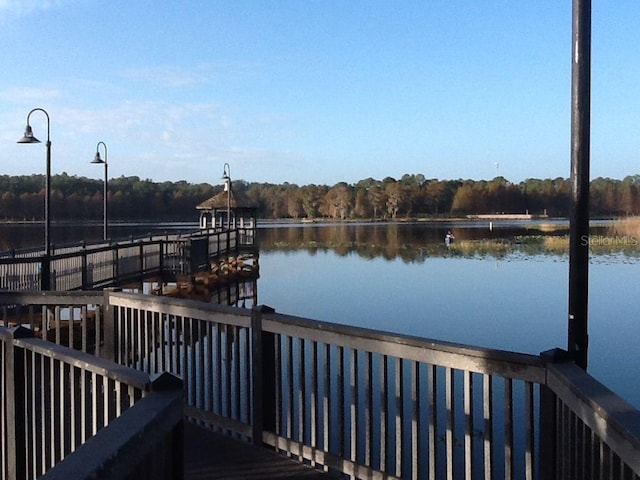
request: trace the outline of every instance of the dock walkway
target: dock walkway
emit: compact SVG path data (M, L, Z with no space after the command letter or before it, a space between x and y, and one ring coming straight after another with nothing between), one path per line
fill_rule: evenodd
M195 425L189 422L185 422L185 480L237 479L250 480L299 480L329 480L334 477L316 470L309 466L267 449L256 447Z

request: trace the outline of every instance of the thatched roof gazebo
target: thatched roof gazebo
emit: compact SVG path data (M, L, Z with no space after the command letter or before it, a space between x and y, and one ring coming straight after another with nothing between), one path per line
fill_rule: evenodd
M256 224L256 215L257 209L243 193L233 191L232 185L229 177L225 172L225 186L224 191L208 199L196 206L196 209L200 212L199 223L200 229L218 229L255 228Z

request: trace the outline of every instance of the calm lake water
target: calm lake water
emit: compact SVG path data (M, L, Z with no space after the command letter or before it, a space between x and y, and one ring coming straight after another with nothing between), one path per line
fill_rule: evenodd
M567 233L568 224L560 223L554 226L498 224L490 231L486 223L453 225L337 226L277 226L260 230L261 251L258 290L259 303L266 304L283 313L448 341L535 354L556 347L566 348L568 305L568 248L554 239ZM593 253L590 269L589 330L590 335L589 372L636 407L640 407L640 328L640 246L628 245L623 251L615 249ZM608 240L606 224L592 227L592 237L604 244ZM450 250L444 246L444 237L449 226L457 238ZM492 247L482 239L494 239ZM550 248L540 246L546 240Z
M303 225L269 224L259 228L260 256L259 303L271 306L282 313L460 343L536 354L554 347L566 348L568 299L568 246L560 240L569 230L565 221L539 223L493 223L451 223ZM590 336L589 373L640 409L640 328L640 246L625 240L623 248L593 249L590 270L589 323ZM0 225L0 250L42 245L42 226ZM57 244L102 238L102 225L78 228L54 226L51 240ZM196 224L139 225L114 225L111 229L113 237L196 229ZM607 222L592 224L592 238L602 244L612 237ZM444 236L450 228L457 239L449 250L444 246Z

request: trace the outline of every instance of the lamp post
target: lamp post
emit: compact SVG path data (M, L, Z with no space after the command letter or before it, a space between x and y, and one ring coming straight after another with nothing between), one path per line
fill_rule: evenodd
M103 205L103 239L106 241L108 238L108 203L107 199L108 193L108 165L107 161L108 157L107 150L107 146L104 142L100 141L96 147L96 151L95 158L89 163L96 164L104 164L104 182ZM101 144L104 148L104 160L102 160L99 150Z
M42 143L33 134L29 121L31 114L36 111L40 111L46 116L47 122L46 160L45 206L44 212L45 228L44 238L45 258L43 264L41 281L43 290L49 290L50 254L50 213L51 155L50 126L50 118L48 113L43 108L34 108L28 113L24 135L17 143L29 144L38 143Z
M568 323L568 350L578 366L586 371L588 360L588 330L589 242L585 242L589 235L590 137L591 85L591 0L573 0L572 19L573 60L572 65L571 125L571 205L569 257L569 300Z
M225 190L227 193L227 228L229 231L231 227L230 216L230 203L231 187L230 168L228 163L224 163L223 172L223 177L221 178L225 180Z

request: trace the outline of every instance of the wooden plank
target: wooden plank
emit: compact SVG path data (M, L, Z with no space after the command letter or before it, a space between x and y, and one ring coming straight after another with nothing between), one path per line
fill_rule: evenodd
M395 474L398 478L403 476L403 460L402 456L403 446L403 430L404 408L403 402L404 382L404 366L402 358L395 358L395 369L394 373L395 381L395 406L396 410L395 415L395 435L396 459Z
M311 371L311 387L309 405L310 403L310 417L309 421L310 427L310 446L315 449L318 445L319 423L318 398L319 398L318 367L318 346L317 342L311 342L311 358L312 362Z
M337 352L337 361L336 370L338 374L337 383L337 427L337 447L334 452L338 456L344 458L346 449L345 444L345 424L344 420L345 406L345 372L344 351L344 347L338 347Z
M325 344L323 348L324 356L324 375L323 382L324 384L322 400L322 420L323 438L322 447L325 451L329 451L330 447L330 432L331 418L334 408L333 403L331 400L331 394L332 390L331 386L333 369L331 359L331 345ZM328 472L328 467L324 465L324 470Z
M185 463L184 480L201 480L207 478L222 478L230 480L243 480L302 479L310 480L331 478L326 474L271 450L254 446L197 426L188 422L185 426Z
M524 417L525 425L525 476L526 480L532 480L536 478L535 463L536 456L535 447L535 432L534 391L534 387L532 383L526 381L525 386L525 413Z
M446 476L447 480L454 480L454 464L455 420L455 391L454 372L452 369L447 367L445 370L445 381L446 423L445 445L446 451Z
M514 445L513 404L513 384L511 379L505 379L504 390L504 430L505 434L504 445L504 478L510 480L514 480Z
M473 443L474 429L473 402L473 377L471 373L467 371L463 371L463 402L465 421L464 448L464 476L466 480L471 480L474 463L474 441Z
M428 447L429 451L428 470L429 480L436 480L439 472L437 466L438 461L437 448L438 433L437 396L438 387L437 382L437 367L434 365L429 365L429 371L427 393L429 412L428 437Z
M294 355L293 352L293 337L286 337L286 357L287 361L285 366L286 370L287 388L287 400L285 417L286 421L286 436L289 440L293 438L293 423L294 389L293 385L294 381L293 362ZM286 453L290 453L289 449Z
M349 415L350 447L350 452L349 459L356 465L357 454L360 438L358 432L358 418L359 406L358 383L358 358L357 351L353 349L350 349L349 356L349 383L350 387L349 396Z
M389 382L388 369L388 359L386 355L381 355L380 358L380 467L379 467L382 472L386 472L388 468L387 465L387 460L389 457L389 446L387 441L388 433L387 423L389 416L388 386Z
M493 382L491 376L485 374L483 377L483 411L484 425L483 440L484 462L484 476L485 480L491 480L493 477L494 466L493 468Z
M297 404L298 430L296 440L306 445L307 420L306 409L307 398L306 391L306 373L305 343L303 339L297 339L296 343L298 347L297 352L297 362L294 364L297 366L298 374Z
M413 480L418 480L420 477L419 472L420 463L422 456L420 428L420 417L421 413L420 404L420 370L418 362L411 362L411 455L412 463L411 468Z
M371 352L364 352L364 374L363 372L364 380L364 421L364 457L363 461L365 466L371 466L372 456L373 415L373 381L372 377L373 363L373 358Z

